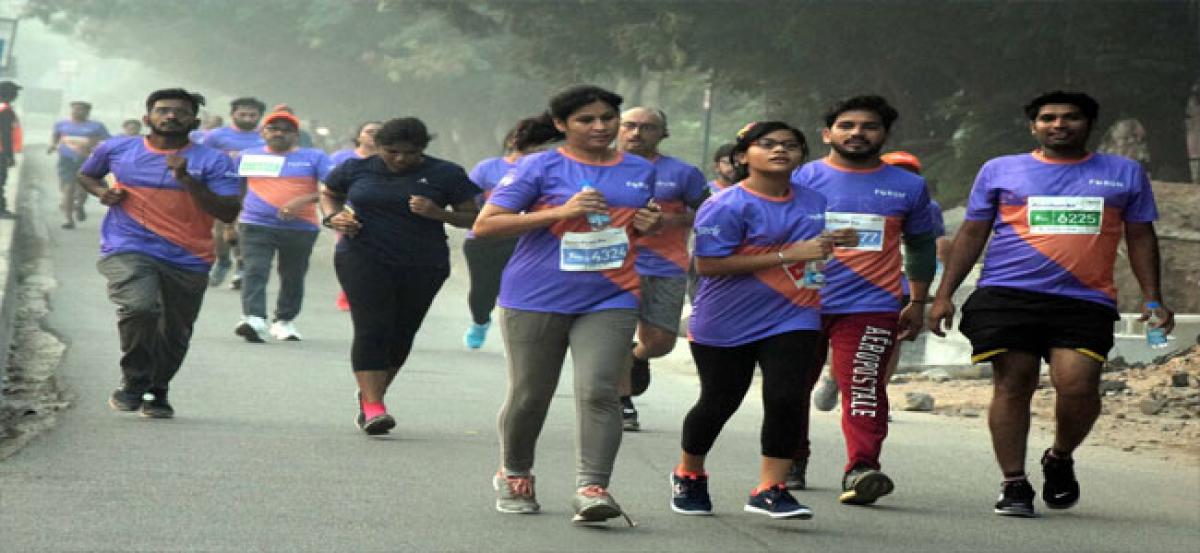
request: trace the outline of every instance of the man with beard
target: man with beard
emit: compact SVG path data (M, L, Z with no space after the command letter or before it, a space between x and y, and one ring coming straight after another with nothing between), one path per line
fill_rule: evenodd
M713 163L711 168L716 177L713 180L708 182L708 190L710 195L715 194L735 184L736 177L731 157L730 158L735 144L727 143L718 147L712 159Z
M211 229L214 217L232 223L239 211L239 186L231 159L219 151L189 142L188 133L197 126L196 114L204 97L179 88L154 91L146 101L147 113L142 120L150 130L147 137L118 137L102 143L82 166L78 180L85 190L110 208L101 226L101 258L97 268L107 278L109 299L117 305L118 331L120 336L122 383L109 397L109 406L118 411L141 411L142 417L169 418L175 413L167 398L169 383L183 362L206 287L208 270L214 258ZM115 180L110 187L103 180L110 172Z
M1055 91L1038 96L1023 108L1038 147L1034 152L994 158L982 166L970 194L964 222L953 243L929 319L930 329L939 336L954 322L952 296L987 245L982 272L976 289L964 305L960 330L972 342L973 362L991 361L995 386L987 417L995 454L1004 479L994 513L1006 516L1033 517L1035 493L1025 474L1031 399L1039 384L1041 360L1048 361L1050 381L1056 392L1054 441L1040 458L1044 476L1043 500L1049 509L1069 509L1080 499L1080 488L1073 469L1072 452L1083 442L1101 412L1100 375L1114 341L1112 324L1119 318L1113 276L1120 241L1125 238L1130 266L1140 286L1143 300L1142 320L1157 319L1151 326L1169 334L1174 325L1173 313L1165 307L1160 286L1160 259L1154 224L1158 214L1150 183L1139 163L1120 156L1088 152L1087 141L1098 115L1099 104L1082 92Z
M825 158L798 168L792 177L794 184L821 192L827 198L826 229L855 228L860 240L856 247L838 247L824 268L825 284L821 290L822 322L831 352L831 370L842 396L842 425L848 456L839 501L846 504L870 504L895 489L892 480L880 470L880 455L888 427L888 400L886 390L886 368L899 340L912 340L922 329L929 284L936 270L936 236L926 184L921 176L882 162L879 154L898 112L879 96L858 96L839 102L826 114L822 140L832 148ZM789 488L803 488L808 454L807 426L805 422L801 449L789 477ZM901 239L907 248L903 267L912 285L909 304L901 305Z
M324 180L334 166L324 151L312 148L298 148L299 119L287 112L275 112L264 118L261 132L267 146L244 150L239 160L239 176L245 181L245 194L238 228L245 267L241 293L243 316L234 332L250 342L261 343L268 330L266 321L266 289L273 258L278 254L278 270L280 281L273 324L268 329L276 340L298 341L302 338L292 322L300 313L310 256L320 228L315 206L318 199L318 183Z
M220 127L213 129L203 136L202 144L224 152L236 160L243 150L263 146L265 143L257 128L266 108L265 103L253 97L244 97L232 100L230 115L231 126ZM218 220L214 225L213 231L217 260L210 276L210 286L220 286L236 261L236 269L230 284L231 289L237 290L241 288L243 265L241 251L237 244L236 226L226 224Z

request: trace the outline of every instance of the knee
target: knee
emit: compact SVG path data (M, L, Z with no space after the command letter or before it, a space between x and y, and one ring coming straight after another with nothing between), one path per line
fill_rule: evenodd
M647 358L655 358L663 356L671 352L674 348L677 340L675 335L663 329L655 328L641 334L641 346L646 353Z
M1055 391L1061 397L1066 397L1083 400L1094 399L1098 400L1100 396L1099 389L1099 383L1097 379L1087 378L1076 378L1072 379L1060 379L1055 382Z

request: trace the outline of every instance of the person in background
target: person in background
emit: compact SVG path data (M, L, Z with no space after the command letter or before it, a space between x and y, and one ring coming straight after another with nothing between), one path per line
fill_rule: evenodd
M714 195L722 190L734 184L735 172L730 156L734 148L734 144L728 143L718 147L712 159L713 162L711 168L715 176L713 180L708 182L709 195Z
M17 98L21 87L12 81L0 81L0 219L11 219L14 215L7 204L6 186L9 174L9 169L15 165L15 154L23 152L23 132L18 118L11 103Z
M376 154L378 150L375 144L374 137L383 124L379 121L369 121L359 125L353 140L354 147L341 150L333 153L330 157L335 167L350 159L364 159ZM341 311L350 311L350 306L345 291L340 288L335 300L335 307ZM337 237L340 241L340 233Z
M121 123L122 136L140 136L142 132L142 122L136 119L128 119Z
M55 123L47 152L51 154L57 151L59 157L57 167L61 195L60 210L64 218L63 229L74 229L76 220L81 222L87 219L84 204L88 195L77 183L77 174L81 166L98 144L111 137L103 123L89 119L92 105L84 101L72 101L70 105L70 118Z
M312 136L308 131L303 128L299 129L299 146L303 148L314 148L314 141ZM286 103L275 104L272 112L284 112L289 113L295 116L296 114L293 108L292 108Z
M203 135L203 144L224 152L236 161L241 151L261 146L265 144L258 127L265 110L265 103L253 97L241 97L233 100L230 104L230 119L231 125L214 127ZM217 260L210 276L210 286L220 286L232 268L235 272L230 283L230 289L239 290L242 282L242 255L237 243L236 225L227 224L218 219L214 224L213 230ZM209 123L220 123L220 118L215 117L209 119Z

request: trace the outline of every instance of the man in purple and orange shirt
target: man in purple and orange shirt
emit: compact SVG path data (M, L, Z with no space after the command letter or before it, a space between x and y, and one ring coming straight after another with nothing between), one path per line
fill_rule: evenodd
M889 426L886 369L899 341L913 339L922 328L929 284L936 270L936 240L925 181L920 176L882 162L880 152L899 113L880 96L859 96L839 102L826 114L822 140L831 147L828 156L798 168L791 179L795 185L815 190L827 198L826 228L855 228L860 239L857 247L837 248L824 270L826 283L821 290L822 318L831 351L830 367L842 396L842 426L848 457L839 501L846 504L871 504L894 489L891 479L881 471L880 457ZM806 449L802 446L788 486L803 487ZM911 298L903 305L901 242L907 253L902 266L911 283Z
M649 360L665 355L673 349L677 341L681 314L688 283L687 271L689 267L688 240L695 212L705 198L707 185L702 172L697 168L677 158L661 154L657 147L669 134L665 113L655 108L636 107L623 112L617 139L618 146L623 151L641 156L654 164L657 177L652 190L655 202L662 211L663 228L656 233L639 237L636 267L639 276L640 292L638 341L632 349L632 366L628 372L629 380L622 380L622 396L623 422L625 430L636 431L640 429L637 412L630 397L643 393L650 382Z
M85 221L86 214L83 208L87 195L76 183L77 173L84 162L99 143L109 138L110 134L103 123L89 119L92 105L83 101L72 101L70 105L70 118L57 122L54 126L47 153L58 153L57 169L61 193L60 210L65 218L62 229L74 229L76 220Z
M1138 162L1117 156L1089 152L1086 144L1099 112L1099 104L1085 93L1056 91L1037 97L1024 108L1038 148L1031 153L998 157L983 164L969 197L966 215L946 262L945 273L928 317L931 330L940 337L953 320L952 296L987 245L979 286L964 305L960 331L972 342L973 362L992 362L995 392L989 410L989 425L996 457L1004 478L995 511L999 515L1033 517L1035 492L1024 473L1031 399L1039 384L1041 360L1049 362L1051 382L1057 392L1055 441L1041 458L1044 476L1043 499L1049 509L1067 509L1081 497L1071 455L1086 437L1102 409L1098 387L1103 365L1114 342L1113 322L1119 319L1113 275L1118 245L1124 236L1130 264L1144 297L1143 320L1157 316L1155 326L1168 333L1173 327L1173 313L1164 306L1160 285L1159 251L1153 223L1158 214L1149 181Z
M258 129L259 123L265 112L266 104L254 97L242 97L231 101L230 121L231 125L214 128L203 135L202 144L221 151L236 160L244 150L263 146L265 142ZM218 220L214 225L213 231L217 258L216 264L210 276L210 285L215 287L221 284L236 261L235 273L230 283L230 288L236 290L241 288L243 263L240 249L237 244L236 226L228 225Z
M102 143L82 165L78 183L109 208L101 227L101 258L97 268L107 278L109 299L117 305L123 383L110 395L109 404L115 411L140 411L144 417L170 418L175 412L167 400L168 386L183 362L207 284L207 274L214 258L211 230L214 217L232 223L239 209L239 187L231 160L221 152L189 142L188 133L196 127L196 115L204 97L181 89L166 89L153 92L146 101L147 113L143 119L150 131L147 137L118 137ZM110 173L115 178L111 188L102 180Z
M288 112L275 112L264 118L262 132L266 146L244 150L239 158L239 175L246 183L238 230L244 263L242 294L243 317L234 332L248 341L262 343L268 331L266 320L266 289L273 257L278 253L279 290L270 334L280 341L298 341L302 338L292 322L299 315L304 293L304 283L312 250L320 229L316 209L320 184L333 168L333 163L322 150L298 147L299 120Z

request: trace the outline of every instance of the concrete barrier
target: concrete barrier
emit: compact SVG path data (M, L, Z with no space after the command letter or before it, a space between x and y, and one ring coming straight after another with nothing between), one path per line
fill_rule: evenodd
M19 219L0 219L0 352L4 352L5 367L0 372L0 386L6 385L7 365L13 338L16 307L19 302L17 280L17 269L20 261L17 242ZM24 170L23 155L17 155L17 165L9 169L9 177L5 189L6 203L14 212L21 213L23 194ZM0 403L4 402L4 396L0 393Z

